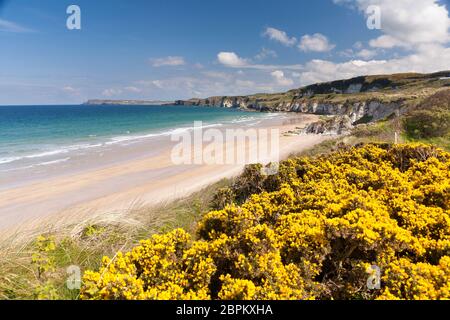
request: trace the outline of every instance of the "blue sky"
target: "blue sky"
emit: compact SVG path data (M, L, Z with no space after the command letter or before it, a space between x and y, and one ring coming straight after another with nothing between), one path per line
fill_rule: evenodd
M0 104L63 104L80 103L90 98L113 99L179 99L217 95L231 95L282 91L312 83L365 74L414 71L426 72L450 69L448 0L283 0L247 1L163 0L159 1L129 0L5 0L0 0ZM81 8L81 30L67 30L66 25L66 8L74 3ZM367 17L366 8L371 5L379 6L381 14L381 30L371 30L366 26Z

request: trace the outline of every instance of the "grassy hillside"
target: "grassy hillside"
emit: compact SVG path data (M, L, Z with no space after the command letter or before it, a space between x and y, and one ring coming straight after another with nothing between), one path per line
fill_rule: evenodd
M375 100L385 103L396 102L400 101L413 105L419 102L423 99L450 85L450 71L443 71L438 73L428 74L407 73L403 74L383 75L363 76L345 80L341 80L311 85L283 93L267 94L257 94L245 96L230 96L212 97L204 99L181 100L176 102L179 104L192 105L216 106L223 107L225 102L231 102L231 107L238 107L246 109L253 109L271 111L279 110L288 111L297 103L322 103L339 104Z
M432 143L441 145L445 148L450 149L450 88L439 92L426 99L420 104L410 110L405 116L403 120L403 124L405 129L405 133L409 140L413 140L426 141Z
M398 116L393 116L379 121L359 124L355 125L348 135L336 138L323 143L306 152L306 154L314 154L335 149L340 145L354 145L362 143L373 143L418 142L431 144L450 151L450 88L448 89L440 89L436 93L421 100L403 113Z

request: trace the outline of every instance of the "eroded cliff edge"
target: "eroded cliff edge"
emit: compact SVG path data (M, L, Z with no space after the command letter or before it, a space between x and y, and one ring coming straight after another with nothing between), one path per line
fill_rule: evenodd
M259 94L244 96L219 96L202 99L179 100L174 103L178 105L209 106L271 112L290 112L307 113L334 116L338 118L325 120L310 126L306 129L309 133L344 133L353 126L364 123L368 123L388 118L405 112L411 107L440 90L450 87L450 70L429 74L421 74L415 73L369 76L363 76L344 80L315 84L281 93L271 94Z

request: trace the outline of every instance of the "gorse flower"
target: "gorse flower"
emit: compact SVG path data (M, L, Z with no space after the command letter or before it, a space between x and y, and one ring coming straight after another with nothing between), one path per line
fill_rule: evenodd
M334 153L325 157L291 159L281 163L279 174L257 181L261 193L250 195L238 189L226 193L229 201L232 194L239 195L233 201L243 205L231 204L220 210L210 212L199 222L196 240L180 228L164 235L155 235L124 255L120 253L112 260L105 258L99 271L86 271L81 295L82 299L450 299L450 154L430 146L415 144L392 146L384 145L368 145ZM376 265L381 271L381 288L377 290L367 288L368 266ZM251 180L244 187L250 190Z
M42 235L38 236L34 244L36 250L32 256L32 264L36 266L37 270L38 278L41 278L44 273L48 271L53 271L55 268L55 263L54 258L49 255L50 253L54 252L56 248L55 241L53 237L47 237Z

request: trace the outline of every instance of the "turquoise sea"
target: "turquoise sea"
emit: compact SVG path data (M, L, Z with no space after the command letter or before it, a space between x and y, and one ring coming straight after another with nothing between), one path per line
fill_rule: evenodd
M260 113L252 113L233 109L202 107L170 106L120 106L104 105L100 106L80 105L70 105L59 106L0 106L0 172L9 171L19 168L24 168L47 165L68 161L77 153L84 152L111 145L120 144L128 144L164 135L169 135L177 130L187 130L193 126L194 121L202 121L204 126L219 126L230 124L254 122L271 115Z

